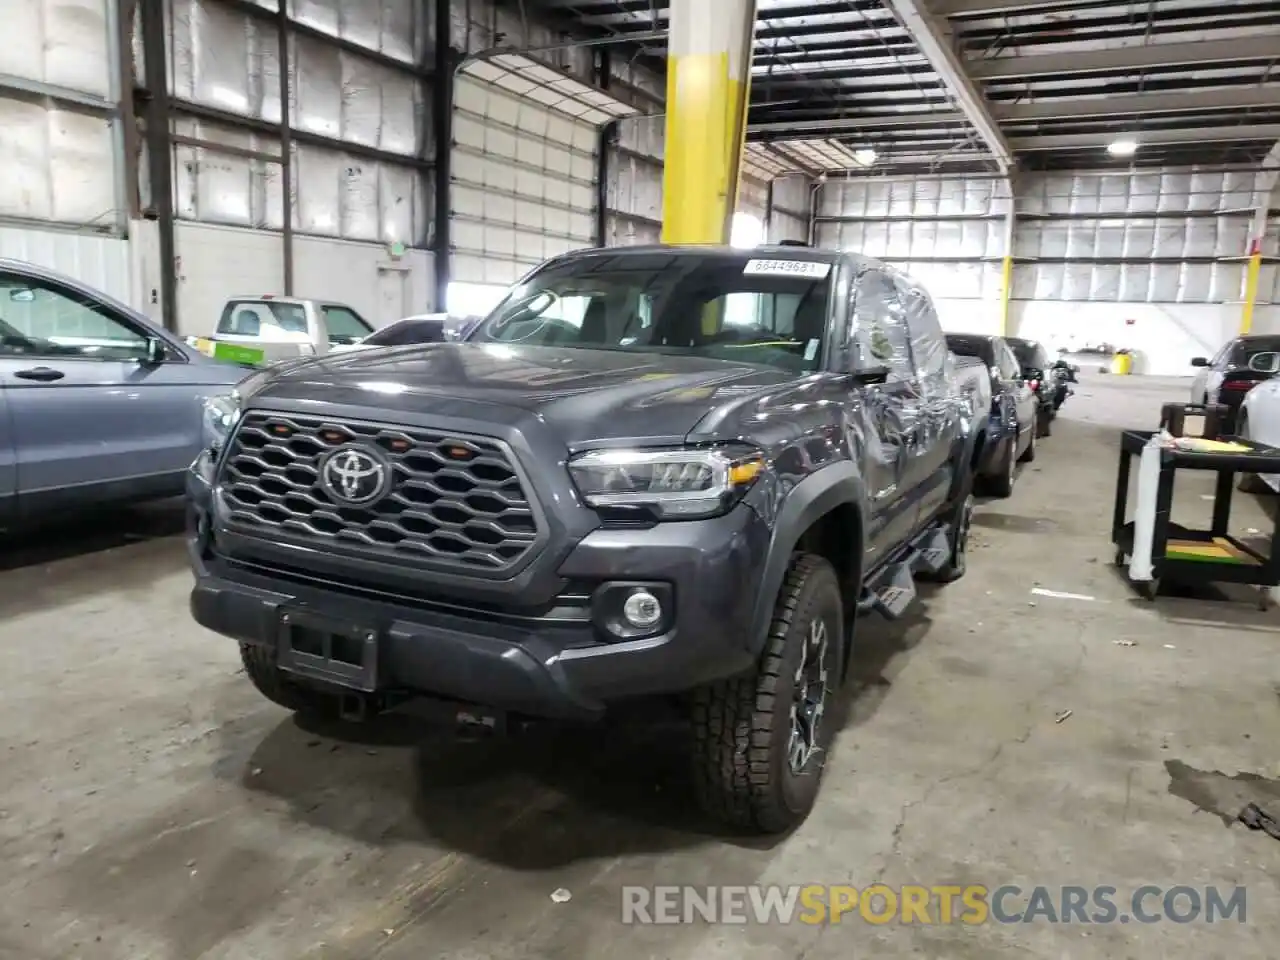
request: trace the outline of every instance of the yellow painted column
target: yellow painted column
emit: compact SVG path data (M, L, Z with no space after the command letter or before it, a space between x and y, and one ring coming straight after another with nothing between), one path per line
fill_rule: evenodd
M1004 247L1000 294L999 336L1010 336L1010 308L1012 296L1016 223L1016 201L1015 178L1011 175L1005 179L1005 185L1008 195L1008 207L1005 218Z
M1244 335L1250 334L1255 306L1257 298L1262 261L1262 240L1259 236L1251 241L1250 255L1248 260L1245 280L1244 301L1239 334Z
M1003 337L1009 335L1009 319L1013 273L1013 258L1005 255L1002 266L1001 299L999 335Z
M736 204L745 138L756 0L670 0L662 241L673 244L728 244L732 219Z

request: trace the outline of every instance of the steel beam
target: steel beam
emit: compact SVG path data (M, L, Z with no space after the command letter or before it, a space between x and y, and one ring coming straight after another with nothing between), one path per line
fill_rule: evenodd
M1209 143L1222 143L1267 140L1280 140L1280 124L1243 124L1234 126L1155 130L1145 131L1134 135L1140 152L1143 145L1167 145ZM1111 138L1108 133L1014 137L1010 141L1013 148L1019 151L1050 151L1092 148L1104 149Z
M608 203L611 154L618 129L618 120L614 119L602 125L597 134L596 181L594 240L596 246L604 248L608 235ZM595 63L595 85L602 90L609 90L612 73L611 58L608 48L603 48L597 52Z
M778 121L750 124L747 131L754 139L761 135L776 134L820 134L826 137L853 135L865 130L875 130L956 124L966 122L966 115L959 111L925 111L921 112L905 112L889 115L874 115L843 117L819 120Z
M987 107L979 89L965 70L965 65L958 52L948 24L927 11L921 0L885 0L939 77L986 145L1002 172L1007 173L1014 161L1012 151Z
M1280 109L1280 85L1262 87L1225 88L1174 93L1127 94L1118 96L1062 97L1027 103L988 102L988 110L996 121L1004 122L1065 120L1150 115L1176 112L1257 109ZM854 136L863 131L901 129L927 129L967 122L966 114L958 111L922 111L891 114L858 115L816 120L773 121L750 124L748 130L751 139L756 140L792 135Z
M280 172L282 188L282 267L283 293L287 296L293 296L294 265L293 246L293 173L290 111L291 97L291 85L295 76L290 67L290 45L289 41L290 23L288 5L282 2L278 4L275 20L280 83L279 105L280 109L279 139L280 149Z
M1031 103L1012 103L992 102L990 108L994 116L1001 121L1035 121L1153 114L1199 110L1208 111L1260 108L1280 108L1280 84L1262 87L1223 88L1172 93L1150 93L1092 97L1079 99L1070 97L1047 99Z
M967 17L1016 16L1022 14L1032 14L1051 9L1057 11L1072 7L1100 7L1106 5L1097 0L933 0L931 6L936 14L949 17Z
M178 328L173 159L170 138L170 98L168 88L168 43L164 0L138 0L145 65L144 81L147 98L145 113L150 202L149 215L157 221L158 236L162 322L166 329L177 332Z
M75 110L108 116L116 111L117 103L113 100L96 96L69 88L7 74L0 73L0 94L14 94L20 97L36 97L51 101L54 105Z
M437 312L447 311L447 294L450 281L452 125L455 69L461 58L451 47L452 26L450 12L451 3L446 0L436 0L432 39L434 46L434 71L432 91L432 111L435 157L433 178L434 196L433 235L432 239L434 278L433 301Z
M1130 74L1149 68L1187 66L1218 62L1236 65L1243 61L1273 61L1280 51L1280 34L1261 35L1220 40L1153 44L1113 48L968 60L965 66L972 77L983 80L1076 74L1113 70L1124 71Z
M756 0L672 0L670 8L663 212L663 242L728 244L736 204L745 139Z

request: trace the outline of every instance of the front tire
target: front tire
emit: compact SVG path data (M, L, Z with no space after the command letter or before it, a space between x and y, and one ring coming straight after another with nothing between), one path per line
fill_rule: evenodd
M276 652L273 648L257 645L241 643L240 653L245 672L257 690L270 701L290 711L312 717L330 718L337 715L336 699L297 684L278 667Z
M838 578L829 561L812 554L796 554L784 582L759 664L749 675L703 687L695 693L692 706L694 781L699 803L707 814L733 827L757 833L776 834L792 829L806 818L816 801L831 733L829 717L843 662L843 602Z

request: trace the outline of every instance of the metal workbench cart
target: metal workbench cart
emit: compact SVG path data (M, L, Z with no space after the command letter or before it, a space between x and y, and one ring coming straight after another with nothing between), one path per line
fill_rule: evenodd
M1249 452L1194 451L1169 447L1161 447L1151 553L1154 579L1133 583L1146 598L1154 600L1163 582L1194 586L1210 583L1237 583L1261 587L1260 604L1264 610L1270 604L1270 588L1280 585L1280 511L1276 512L1269 549L1266 554L1228 533L1236 474L1280 474L1280 449L1235 438L1223 438L1250 448ZM1154 431L1126 430L1121 437L1112 530L1116 566L1124 567L1133 553L1136 521L1128 519L1128 493L1132 460L1140 457ZM1192 529L1171 519L1176 474L1181 470L1211 471L1217 474L1210 529Z

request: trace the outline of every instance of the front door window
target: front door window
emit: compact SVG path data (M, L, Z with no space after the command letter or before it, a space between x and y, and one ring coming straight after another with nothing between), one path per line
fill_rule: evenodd
M139 330L115 317L102 305L70 289L10 274L0 273L0 358L9 357L94 359L120 361L144 359L148 353L148 337Z

